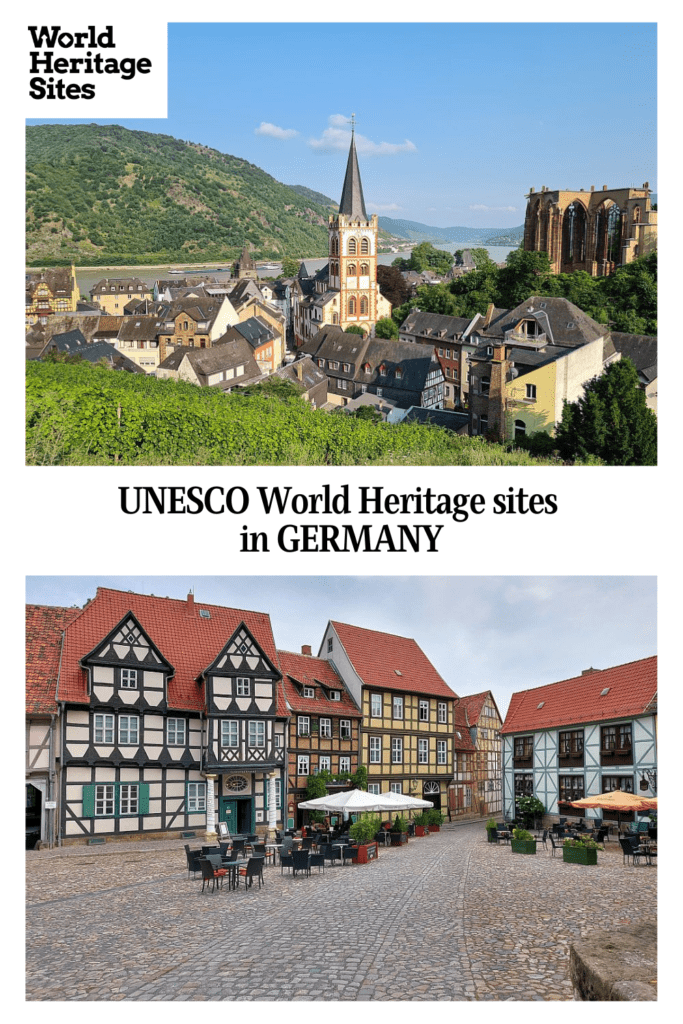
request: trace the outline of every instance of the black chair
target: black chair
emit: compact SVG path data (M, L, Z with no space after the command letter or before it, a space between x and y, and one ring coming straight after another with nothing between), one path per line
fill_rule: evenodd
M606 841L609 833L609 826L602 826L597 829L595 836L595 840L598 844Z
M542 843L547 852L547 847L548 829L543 829L542 834L536 836L537 843Z
M293 876L296 876L297 872L303 872L306 874L310 875L311 871L310 858L310 854L308 850L302 850L292 851L292 870Z
M314 844L314 836L308 836L302 839L302 848L309 851Z
M623 837L619 836L619 842L622 848L623 862L628 863L629 856L635 865L641 858L647 858L647 852L639 847L637 837Z
M560 815L559 820L559 825L562 826L566 825L567 821L567 817L561 817Z
M344 866L348 860L357 863L358 853L358 847L349 845L343 848L342 853L342 860Z
M551 831L548 835L549 840L550 838L552 856L554 857L557 850L562 848L562 843L558 836ZM556 844L556 838L558 841Z
M246 840L244 839L233 839L231 853L232 859L244 854L245 850Z
M191 850L189 844L185 844L184 850L185 849L187 861L188 875L192 872L194 877L201 871L201 867L199 863L199 858L201 855L201 850Z
M208 854L216 854L220 853L220 847L215 845L209 846L210 845L205 845L201 847L201 855L205 856Z
M320 874L320 869L322 868L324 874L324 864L325 860L324 853L320 852L315 853L311 852L309 856L309 867L317 866Z
M251 888L255 877L259 879L259 890L263 882L263 872L264 858L259 856L254 856L249 858L246 865L239 868L238 877L243 877L245 882L245 887Z
M200 857L199 862L202 874L202 893L210 880L212 883L212 892L218 887L222 887L223 880L228 871L221 866L219 868L206 857Z
M323 855L326 861L328 861L333 864L337 860L342 861L340 846L333 846L330 842L323 847Z

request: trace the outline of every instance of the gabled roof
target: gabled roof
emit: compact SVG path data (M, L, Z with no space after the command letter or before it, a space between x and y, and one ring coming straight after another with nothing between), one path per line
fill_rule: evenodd
M361 181L357 158L354 133L352 133L351 142L343 188L339 208L339 213L353 219L368 220L365 206Z
M416 642L412 639L337 622L330 621L354 669L364 685L454 699L457 695L445 682Z
M399 328L400 332L414 334L427 337L436 344L447 342L453 343L457 339L461 338L463 332L471 322L471 318L424 312L416 309L409 312L406 318Z
M312 715L343 715L347 717L361 718L362 714L357 707L343 682L329 661L324 659L290 652L278 651L279 665L283 676L282 685L288 707L294 712ZM315 698L302 696L302 686L315 688ZM341 696L339 701L331 701L328 696L330 688L339 691Z
M611 336L615 349L624 357L629 358L639 372L649 381L657 378L657 337L627 334L613 331Z
M490 697L494 704L500 716L495 700L491 691L488 690L477 694L461 697L459 701L458 708L465 712L467 724L473 727L477 725L485 702Z
M71 621L66 630L61 672L57 696L60 701L87 703L86 674L78 662L97 646L128 612L132 612L146 633L176 670L168 686L168 705L178 709L205 710L204 689L196 680L213 661L239 626L244 624L277 670L277 654L269 616L264 613L240 610L221 606L195 603L192 594L184 601L98 587L96 597ZM208 612L209 617L200 616L200 611Z
M590 670L582 675L548 685L517 692L513 694L501 732L507 734L533 731L631 717L644 714L655 696L657 688L657 655L604 670Z
M441 372L441 367L430 346L375 338L370 340L363 358L363 364L369 364L371 372L367 373L360 366L356 373L356 381L390 388L396 391L411 393L420 393L424 390L429 373L435 370ZM384 367L386 373L380 374L380 367Z
M514 329L523 319L535 319L552 344L574 348L594 341L609 333L607 325L599 324L566 298L549 296L531 296L512 310L506 311L495 310L489 327L483 328L484 318L474 325L474 330L485 338L503 338L506 332ZM499 315L502 311L505 315Z
M474 752L477 748L473 741L470 733L466 710L460 701L454 706L454 750L457 752Z
M26 714L54 714L58 711L55 699L55 694L60 662L63 629L81 612L79 608L69 608L35 605L26 605Z

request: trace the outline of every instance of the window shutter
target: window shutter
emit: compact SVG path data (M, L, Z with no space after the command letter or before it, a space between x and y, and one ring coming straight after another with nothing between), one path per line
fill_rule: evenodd
M95 807L95 785L88 785L83 787L82 798L82 817L94 817Z
M145 814L149 813L149 784L143 783L138 783L138 814Z

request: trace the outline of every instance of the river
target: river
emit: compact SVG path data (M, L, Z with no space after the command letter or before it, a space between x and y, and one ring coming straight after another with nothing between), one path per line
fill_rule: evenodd
M76 268L77 280L81 294L88 295L95 284L105 278L135 277L152 286L156 280L167 280L182 279L184 275L212 277L223 283L230 278L230 270L216 264L205 267L180 264L172 264L174 270L183 269L183 274L171 274L169 264L155 266L95 267ZM473 248L486 248L494 262L503 263L514 246L483 246L478 243L457 243L435 244L434 248L453 253L458 249ZM378 255L378 264L391 265L397 257L408 258L411 250L407 249L399 253L386 253ZM328 262L327 258L304 259L306 266L316 271ZM276 277L282 269L279 264L276 270L265 270L259 268L259 278Z

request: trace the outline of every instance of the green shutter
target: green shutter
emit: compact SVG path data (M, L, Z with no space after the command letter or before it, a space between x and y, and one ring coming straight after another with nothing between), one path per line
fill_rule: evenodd
M95 785L83 786L82 797L82 817L94 817L95 811Z
M149 784L143 783L139 783L138 788L139 788L138 797L138 814L145 814L149 813Z

